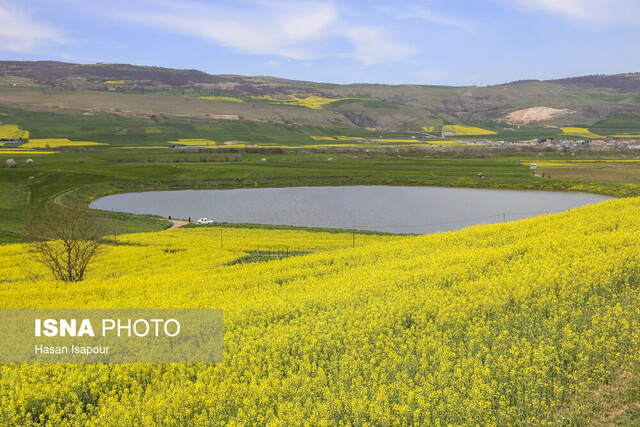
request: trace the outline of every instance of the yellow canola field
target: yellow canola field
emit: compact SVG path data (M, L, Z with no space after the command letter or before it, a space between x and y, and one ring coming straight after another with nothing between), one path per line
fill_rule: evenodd
M252 96L251 98L269 101L269 103L284 105L292 105L305 107L307 108L321 110L327 105L334 102L349 99L358 99L356 98L328 98L317 96L313 96L305 97L293 95L288 95L288 99L279 99L275 98L270 95L261 95L259 96Z
M564 134L574 136L585 138L600 139L606 137L591 132L588 128L574 127L560 127Z
M8 124L10 125L0 125L0 139L21 139L19 138L25 139L29 138L29 131L23 130L16 125Z
M36 151L28 149L23 150L17 149L0 149L0 154L26 154L30 155L35 154L50 154L57 153L57 151Z
M582 399L621 375L623 368L635 375L640 358L640 198L610 201L558 214L502 224L474 226L458 232L421 236L356 235L356 248L351 248L352 233L223 228L223 245L220 249L220 228L206 227L122 236L92 268L84 282L63 285L49 280L46 271L34 264L22 245L1 245L0 307L7 308L79 307L94 308L220 308L224 310L224 361L219 364L0 364L0 419L11 425L137 425L479 425L486 426L559 424L584 407ZM263 262L230 264L257 249L290 247L310 254Z
M417 141L413 139L373 139L370 141L375 142L384 142L406 143L413 144L411 143L416 143Z
M204 139L179 139L176 141L170 141L166 142L169 144L188 145L200 145L204 146L217 145L216 141L212 140Z
M464 145L466 144L456 141L443 140L441 141L430 141L429 144L434 145L451 146Z
M579 160L546 160L540 161L522 160L521 163L526 166L528 166L532 163L536 163L537 167L547 167L560 166L564 167L569 166L574 166L578 167L582 166L586 163L640 163L640 160L636 159L581 159Z
M109 80L104 82L105 84L120 85L124 84L124 80Z
M177 145L190 145L210 147L226 146L233 147L244 147L250 144L243 141L233 141L217 142L213 140L205 139L179 139L176 141L167 141L168 144Z
M289 147L288 148L296 149L315 148L323 148L338 147L342 148L347 147L353 147L362 146L358 144L354 144L342 143L340 144L314 144L297 146Z
M360 137L340 136L339 136L335 137L339 140L354 141L364 140L366 138Z
M71 141L66 138L49 138L47 139L30 139L28 143L20 145L21 148L56 148L61 147L84 146L110 145L106 143L101 143L89 141Z
M275 148L279 148L293 150L316 148L329 148L336 147L340 148L351 147L357 147L362 145L356 144L339 143L335 144L318 144L298 145L294 146L280 145L257 145L260 147Z
M445 125L443 128L444 131L449 132L454 132L456 136L479 135L487 135L496 134L496 132L484 129L477 127L464 126L456 125Z
M460 145L460 143L451 141L424 141L413 139L383 139L371 139L370 142L373 143L395 143L417 145L430 145L434 144L445 145ZM338 136L334 137L326 136L311 136L312 139L320 141L333 141L337 140L344 141L364 141L365 139L360 137L356 137Z
M166 149L169 147L165 146L122 146L120 147L113 147L113 149L160 149Z

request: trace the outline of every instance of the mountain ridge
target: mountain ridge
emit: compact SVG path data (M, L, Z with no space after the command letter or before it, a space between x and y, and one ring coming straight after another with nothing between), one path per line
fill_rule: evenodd
M520 111L535 108L571 111L571 114L542 115L540 120L531 120L517 125L527 127L590 125L613 119L619 126L621 115L629 118L634 127L640 119L640 72L611 75L590 75L548 80L524 80L489 86L398 85L363 83L349 84L320 83L267 76L247 76L228 74L210 74L194 69L176 69L126 64L78 64L56 61L0 61L0 88L3 94L0 105L12 108L39 109L58 112L115 111L143 116L162 115L205 119L211 116L235 115L247 121L278 121L290 125L309 123L325 126L344 125L376 130L421 132L422 127L466 124L483 126L492 129L501 128L509 116ZM53 97L38 93L42 89L56 89L61 96ZM321 98L320 104L298 102L312 97ZM185 100L192 100L191 109L184 106ZM149 100L148 95L164 95L160 98ZM635 127L625 130L623 125L620 131L635 131ZM108 91L111 95L97 95Z

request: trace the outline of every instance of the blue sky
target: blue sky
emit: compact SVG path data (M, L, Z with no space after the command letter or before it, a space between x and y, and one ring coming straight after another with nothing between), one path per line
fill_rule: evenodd
M488 85L523 79L545 79L603 73L608 74L640 71L640 0L437 0L405 1L345 0L341 1L249 0L223 1L188 0L0 0L0 60L57 60L81 63L126 63L177 68L193 68L215 74L269 75L300 80L341 83L437 84L448 85Z

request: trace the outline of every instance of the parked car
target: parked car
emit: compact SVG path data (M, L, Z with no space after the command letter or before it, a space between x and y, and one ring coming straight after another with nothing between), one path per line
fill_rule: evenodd
M207 219L209 218L201 218L197 220L198 225L199 224L212 224L215 222L212 220Z

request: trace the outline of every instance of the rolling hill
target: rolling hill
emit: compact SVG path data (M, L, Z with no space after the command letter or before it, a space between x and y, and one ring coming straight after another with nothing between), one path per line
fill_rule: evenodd
M640 130L640 74L600 75L545 81L527 80L486 87L467 86L463 87L414 85L357 84L343 85L297 81L265 76L212 75L196 70L181 70L120 64L83 65L50 61L28 62L0 61L0 112L17 118L0 117L1 124L21 125L36 137L72 137L57 129L53 135L38 130L39 118L29 116L47 113L81 116L113 116L127 119L119 129L109 129L110 134L146 133L143 129L163 127L155 133L167 132L167 138L219 138L210 132L181 132L176 129L176 121L194 127L232 121L243 122L229 125L241 136L247 127L269 125L274 132L292 132L306 137L324 135L368 136L379 133L409 135L425 135L425 128L433 129L427 137L439 137L443 127L453 125L475 127L493 132L494 139L514 139L532 137L553 137L561 134L560 127L567 126L589 128L593 126L603 135L639 134ZM90 126L101 126L97 121Z

